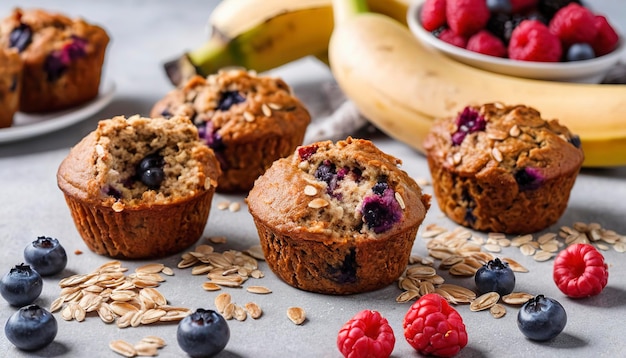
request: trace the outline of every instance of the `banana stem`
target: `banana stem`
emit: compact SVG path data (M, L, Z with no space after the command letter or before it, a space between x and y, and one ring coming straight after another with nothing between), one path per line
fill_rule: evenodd
M358 14L368 12L369 8L366 0L332 0L333 11L334 15L334 23L339 24L345 22L351 18L358 15Z

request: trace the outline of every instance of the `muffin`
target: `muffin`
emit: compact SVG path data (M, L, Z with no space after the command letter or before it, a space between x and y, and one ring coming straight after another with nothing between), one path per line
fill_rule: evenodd
M583 162L583 154L579 137L573 134L556 120L544 120L536 109L522 105L508 106L498 103L492 103L479 106L468 106L455 117L437 120L425 140L424 145L432 178L435 196L440 208L450 219L462 225L479 231L521 234L537 232L557 222L565 210L569 199L570 193Z
M98 26L90 24L81 19L71 19L61 14L48 12L40 9L23 10L17 7L11 14L0 22L0 47L17 49L24 63L24 71L22 88L20 94L20 111L31 113L51 112L76 106L95 98L98 94L105 53L109 38L105 30Z
M0 128L10 127L13 122L13 117L18 110L19 102L19 93L21 86L22 69L23 65L17 51L13 49L5 49L0 47Z
M113 257L134 259L162 257L183 250L197 241L202 234L206 225L220 170L219 165L211 149L200 142L196 128L187 117L175 116L169 119L152 119L135 116L129 118L119 117L100 121L97 128L86 136L71 150L58 169L57 182L64 195L79 233L89 248L96 253Z
M183 86L172 91L154 105L151 112L152 117L162 116L183 115L189 116L199 129L200 136L209 147L213 149L221 165L222 173L219 179L218 192L247 192L254 185L254 180L264 172L275 160L289 155L302 143L306 129L311 119L308 110L292 93L290 88L282 79L258 75L241 69L229 69L205 78L197 76L192 78Z
M330 141L317 142L306 146L301 146L289 157L277 160L255 183L246 200L257 229L267 264L274 273L290 285L303 290L328 294L350 294L374 290L387 286L398 278L406 267L418 229L430 205L430 196L423 194L417 183L399 168L400 160L381 151L369 141L349 138L334 144Z

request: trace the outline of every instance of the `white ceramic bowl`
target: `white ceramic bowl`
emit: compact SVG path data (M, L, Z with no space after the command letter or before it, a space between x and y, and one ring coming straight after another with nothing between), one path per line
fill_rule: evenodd
M611 53L589 60L556 63L521 61L485 55L471 51L452 45L440 40L422 27L419 15L423 1L415 1L410 5L407 15L407 21L410 29L413 33L422 43L440 51L460 62L485 70L513 76L535 79L569 82L592 83L600 83L607 73L619 60L625 47L624 40L621 36L617 48Z

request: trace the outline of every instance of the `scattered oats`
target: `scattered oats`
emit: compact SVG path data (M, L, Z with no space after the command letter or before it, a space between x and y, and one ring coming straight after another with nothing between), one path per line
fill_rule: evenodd
M559 250L559 247L556 241L554 242L548 242L540 245L540 249L544 251L555 253L556 252Z
M236 320L240 321L244 321L247 317L247 313L245 309L242 307L238 305L235 305L233 316Z
M536 250L533 246L527 243L521 245L520 248L521 253L526 256L531 256L535 254Z
M250 272L250 276L257 279L263 278L264 276L263 272L257 269L254 270Z
M71 305L67 305L62 309L61 314L61 316L64 320L69 321L73 319L73 314L72 310Z
M328 201L324 200L326 199L319 198L315 198L308 203L308 207L315 209L321 208L329 205Z
M143 343L142 344L141 342L134 345L134 348L136 352L137 356L154 356L158 355L158 347L155 346L151 344Z
M308 196L313 196L317 195L318 191L319 190L315 187L311 185L306 185L304 189L304 194Z
M263 114L267 117L271 117L272 113L271 109L267 104L263 103L261 107Z
M53 313L61 309L62 308L65 301L64 302L64 297L61 296L54 300L50 306L49 310L50 310L51 313Z
M538 237L536 241L541 245L549 242L555 239L556 239L557 235L556 233L546 233Z
M498 162L502 162L503 158L502 153L495 147L494 146L491 153L494 159Z
M251 113L247 111L245 111L243 112L243 116L245 120L245 121L250 122L254 122L255 120L255 116Z
M224 236L212 236L214 237L209 237L209 241L214 244L223 244L227 242L227 238Z
M156 274L162 272L162 271L165 267L165 265L160 263L151 263L144 265L137 268L135 270L136 273L151 274Z
M610 247L608 245L600 243L597 243L596 246L599 250L606 251L610 249Z
M142 313L140 321L141 324L149 324L154 323L159 321L161 317L166 316L167 312L161 309L148 309L148 310Z
M448 269L454 265L459 263L463 263L465 260L465 258L459 255L452 255L442 260L439 266L439 268L444 269Z
M506 308L502 305L498 303L496 303L490 308L490 312L493 317L497 319L503 317L506 313Z
M220 210L225 210L229 208L230 202L228 201L222 201L217 204L217 208Z
M436 292L444 291L453 298L455 303L469 303L476 299L476 293L471 290L461 286L453 284L449 284L443 283L436 288Z
M166 344L165 340L157 336L145 336L147 337L142 338L139 343L143 343L152 345L158 348L163 348Z
M539 251L533 255L533 259L536 261L542 262L545 261L550 260L555 254L551 252L545 251L541 250L543 251Z
M229 302L224 308L224 310L222 314L224 318L224 319L229 320L233 318L234 317L235 309L235 305L233 302Z
M512 270L512 271L517 272L523 273L525 272L529 272L529 270L515 260L510 258L503 258L502 261L507 263Z
M119 354L125 357L134 357L138 354L137 353L133 345L123 340L114 340L109 343L109 345L110 349Z
M232 202L228 207L229 211L232 212L236 212L240 211L241 205L239 202Z
M533 241L533 237L531 234L527 234L525 235L519 236L511 240L511 246L517 247L521 247L521 246L530 242Z
M226 308L231 302L231 296L229 293L223 292L225 293L222 293L217 296L216 297L214 301L216 308L219 313L224 313L224 312Z
M208 255L213 253L215 251L214 250L213 246L204 244L202 244L195 247L194 253L198 253L202 256Z
M476 270L480 269L480 268L486 263L473 257L466 257L463 262L467 265L471 267Z
M212 282L205 282L202 284L202 288L207 291L217 291L221 289L222 288L218 285Z
M165 275L169 276L173 276L174 274L174 272L172 268L168 267L164 267L161 272L162 273Z
M436 271L433 267L420 265L418 266L412 266L408 268L407 267L406 273L407 275L412 276L418 278L427 278L436 275Z
M477 269L470 266L464 263L459 263L452 266L449 271L451 275L458 276L472 276L476 273Z
M395 192L394 196L400 207L403 211L406 208L405 203L402 197L399 192Z
M299 307L289 307L287 310L287 315L290 320L295 324L297 325L301 325L306 319L306 315L305 310Z
M490 308L496 304L500 300L500 295L496 292L488 292L478 297L473 301L471 303L469 307L471 311L479 311L484 310Z
M420 294L418 290L411 289L403 292L399 295L396 298L396 302L401 303L403 303L408 302L417 298L421 295Z
M421 281L419 288L419 292L420 296L426 295L426 294L435 292L435 287L433 283L429 281L423 281L422 283Z
M245 308L248 312L251 318L256 319L260 318L262 314L262 310L261 309L256 303L252 302L249 302L245 304Z
M507 238L497 239L497 244L502 247L507 247L511 246L511 240Z
M74 252L75 255L79 255L83 254L83 251L79 249L76 249Z
M496 253L501 252L501 246L497 244L486 244L483 246L487 251Z
M502 297L503 302L508 304L515 305L521 305L525 303L530 299L534 297L533 295L527 293L521 292L513 292L511 293L506 295Z
M616 242L614 245L614 249L618 252L622 253L626 252L626 243L622 242Z
M251 293L260 294L268 294L272 292L269 288L262 286L248 286L246 290Z
M101 320L105 323L111 323L115 321L115 316L113 312L107 303L102 303L98 309L97 308L97 313Z

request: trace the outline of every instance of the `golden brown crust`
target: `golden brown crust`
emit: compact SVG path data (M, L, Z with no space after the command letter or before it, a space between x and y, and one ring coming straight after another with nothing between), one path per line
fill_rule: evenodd
M186 117L161 118L153 119L136 116L128 118L121 116L99 122L98 128L80 141L62 162L57 173L58 186L63 191L77 228L89 248L98 253L116 257L137 258L156 257L182 250L197 240L203 232L209 213L212 199L220 172L219 165L212 151L199 141L196 128ZM158 188L149 188L137 178L136 168L143 158L156 153L162 157L164 178Z
M290 89L284 81L278 78L263 76L239 69L223 70L215 75L204 78L197 76L191 79L182 87L172 91L154 105L151 111L151 117L178 115L187 115L201 128L206 128L206 134L201 133L201 137L205 136L207 144L215 150L222 165L223 173L219 180L218 191L226 192L239 191L247 191L252 187L254 180L268 168L274 160L287 156L302 142L307 127L310 122L310 115L304 105L292 94ZM242 102L234 104L227 109L218 109L220 99L226 91L234 92L246 99Z
M383 287L399 277L406 265L417 230L423 220L430 205L430 197L422 193L420 187L405 172L398 168L399 160L380 151L369 141L349 138L335 144L331 142L320 142L299 148L290 157L278 160L256 181L246 200L250 212L256 225L268 264L274 272L291 285L308 291L336 294L347 294L367 291ZM390 192L386 193L390 210L397 210L398 216L380 232L364 218L365 203L378 195L373 192L375 186L383 181ZM340 178L332 185L315 175L320 165L332 165L337 168Z
M11 32L21 24L26 24L32 29L32 42L20 53L24 66L24 73L20 107L21 111L34 113L60 110L84 103L96 97L98 93L106 48L109 42L109 37L105 30L99 26L91 24L80 18L71 19L62 14L49 12L41 9L24 9L16 8L9 17L4 18L0 24L0 47L9 48L9 39ZM63 74L56 80L48 80L48 74L44 69L46 60L51 53L60 51L74 42L77 37L85 41L84 48L84 55L71 60Z
M433 180L435 195L443 212L456 222L477 230L511 233L527 233L539 231L556 222L565 210L570 192L583 161L583 152L580 148L578 138L555 120L544 120L538 111L530 107L520 105L510 106L495 103L469 107L486 120L485 130L478 130L466 135L462 141L455 143L454 137L458 130L457 118L439 119L433 126L424 143Z

